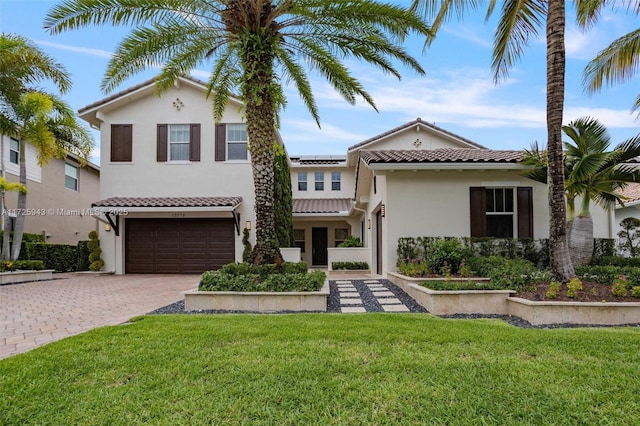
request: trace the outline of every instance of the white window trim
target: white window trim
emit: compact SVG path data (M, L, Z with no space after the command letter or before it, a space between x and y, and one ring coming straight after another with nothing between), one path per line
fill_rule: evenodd
M315 173L314 171L314 191L320 192L324 192L326 188L325 185L325 175L324 171L320 172L316 171ZM315 186L319 183L322 183L322 189L317 189L317 186ZM322 174L322 180L318 180L317 177L318 177L317 174L320 173Z
M20 161L20 141L14 138L10 138L9 145L9 161L10 163L15 165L19 165ZM11 156L12 152L16 152L17 154L17 161L15 162L11 161ZM11 146L12 142L16 142L18 144L18 148L17 150L13 150Z
M246 130L246 123L228 123L226 127L225 144L225 148L226 162L231 163L250 163L250 155L248 139L248 133L247 138L245 141L230 141L229 136L230 126L244 125ZM245 144L247 149L246 150L246 159L229 159L229 151L230 153L229 144Z
M340 191L342 190L342 186L341 184L342 178L341 180L342 175L341 172L338 172L335 171L331 172L331 191ZM334 189L333 187L334 183L338 183L338 184L340 188L338 189ZM334 173L337 173L338 175L338 179L336 180L334 180Z
M67 162L65 162L65 176L64 183L65 189L67 189L75 192L79 192L79 186L80 168L78 165ZM67 177L74 179L75 179L75 184L76 182L75 188L69 188L66 183L67 179ZM71 176L67 174L67 166L73 167L74 168L76 172L76 176Z
M297 172L298 186L298 191L303 192L308 192L308 172L299 172L301 171ZM302 182L306 183L306 189L300 189L300 183L302 183ZM305 178L304 180L300 180L301 174L304 174Z
M167 163L174 164L192 164L188 157L186 160L171 160L171 144L172 146L171 137L171 126L186 126L188 130L189 134L189 139L186 144L189 146L189 151L190 153L191 133L191 129L189 124L179 123L167 124ZM175 144L179 144L184 145L184 142L174 142Z
M509 215L513 217L512 221L513 227L512 234L514 239L517 234L518 227L517 220L518 217L516 213L517 211L517 188L509 186L493 186L489 187L485 187L485 190L490 189L508 189L512 191L512 212L490 212L486 211L485 214L487 216L504 216Z

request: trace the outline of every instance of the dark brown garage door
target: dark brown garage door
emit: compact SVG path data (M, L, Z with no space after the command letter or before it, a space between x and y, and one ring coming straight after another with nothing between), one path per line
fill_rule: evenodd
M235 241L233 220L229 219L136 219L126 219L125 254L125 273L201 273L207 270L218 269L223 265L235 261Z

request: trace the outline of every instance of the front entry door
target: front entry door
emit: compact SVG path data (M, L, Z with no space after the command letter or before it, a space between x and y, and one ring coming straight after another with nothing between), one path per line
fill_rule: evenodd
M328 228L317 228L313 227L312 230L312 265L317 266L324 266L328 265L328 255L327 251L328 245Z
M376 214L376 225L375 229L376 233L375 241L376 243L376 274L382 274L382 215L380 210Z

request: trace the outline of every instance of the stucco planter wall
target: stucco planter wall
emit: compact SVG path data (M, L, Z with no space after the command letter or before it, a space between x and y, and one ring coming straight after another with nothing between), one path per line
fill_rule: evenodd
M53 279L53 274L54 270L50 270L30 271L16 271L0 272L0 285L7 284L24 282L35 281L49 280Z
M327 248L328 258L328 270L332 272L334 271L332 268L332 263L337 262L370 262L370 252L368 247L361 248L359 247L347 247L343 248Z
M287 262L291 262L296 263L301 261L301 250L298 246L293 248L279 248L282 256L283 260Z
M215 292L192 290L184 292L186 311L215 310L241 311L252 312L278 312L282 311L295 312L327 312L327 300L330 292L329 287L330 282L326 281L320 291L310 292Z
M635 324L640 322L640 303L630 302L612 302L600 303L578 302L539 302L513 297L508 297L509 314L523 319L534 325L563 324L612 325Z
M509 290L468 290L446 291L436 291L423 287L419 283L434 281L433 279L411 278L392 272L388 272L388 279L408 294L431 313L437 315L462 314L499 314L504 315L508 314L507 297L516 292Z

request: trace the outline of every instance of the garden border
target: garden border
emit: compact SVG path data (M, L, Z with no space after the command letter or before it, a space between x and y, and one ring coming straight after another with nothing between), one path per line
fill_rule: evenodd
M0 272L0 285L19 283L25 282L38 281L52 280L54 269L45 269L47 270L32 271L34 270L25 271L21 270L15 271L10 271Z

